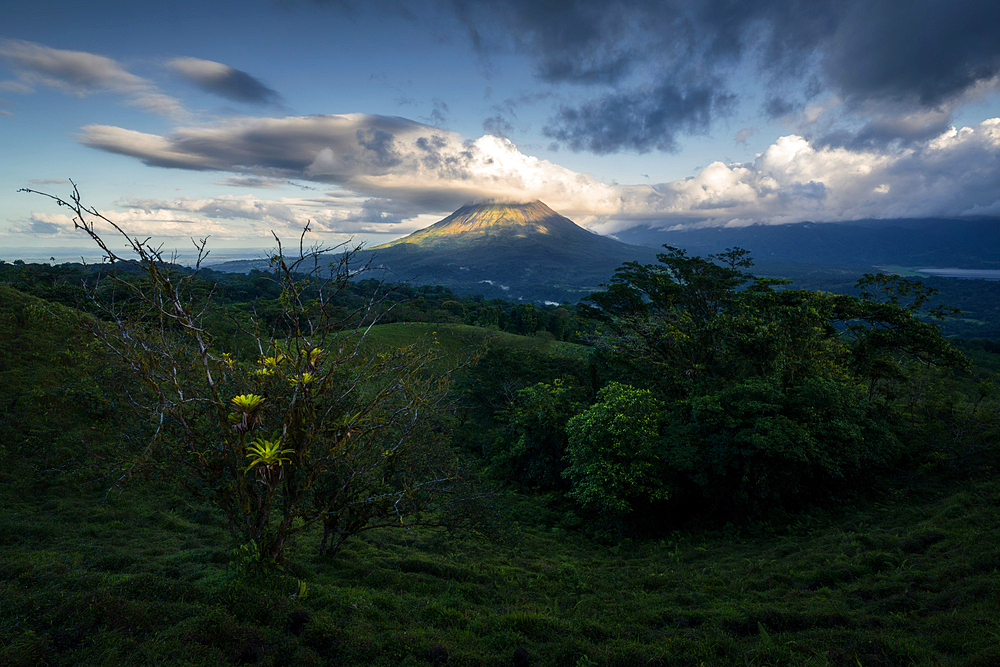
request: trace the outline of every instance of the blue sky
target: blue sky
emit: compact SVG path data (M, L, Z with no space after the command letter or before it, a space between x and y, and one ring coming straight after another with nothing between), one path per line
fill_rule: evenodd
M994 1L786 0L609 0L267 1L221 2L54 2L39 0L7 13L0 35L0 248L45 250L84 246L65 212L43 197L15 192L24 187L68 197L74 180L86 201L135 234L184 250L206 235L217 252L270 246L272 232L291 239L311 220L314 242L383 242L430 224L470 200L541 200L585 226L606 234L642 223L664 228L906 217L1000 216L1000 16Z

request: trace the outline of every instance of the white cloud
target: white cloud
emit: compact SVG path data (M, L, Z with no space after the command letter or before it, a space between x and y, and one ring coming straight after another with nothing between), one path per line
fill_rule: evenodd
M956 217L998 210L1000 195L1000 118L986 120L973 128L952 129L932 139L893 149L852 149L841 147L817 147L795 134L780 138L751 163L724 164L716 161L694 177L655 186L623 186L624 204L621 211L597 227L607 233L646 220L704 226L758 223L773 224L808 220L820 222L873 218Z
M812 142L798 135L782 136L750 163L712 163L693 177L657 185L611 185L521 152L508 140L488 135L466 142L458 135L403 118L355 114L338 116L229 119L204 127L183 127L163 136L98 125L84 127L80 141L95 148L134 157L152 166L229 172L234 182L266 183L291 179L328 184L332 191L322 198L262 200L254 197L220 197L195 203L173 203L168 206L214 219L249 220L278 225L299 225L310 219L319 232L379 231L406 234L417 221L432 221L473 200L527 201L539 199L586 226L607 234L645 221L664 225L728 226L880 218L980 215L996 210L1000 196L1000 118L904 143L841 146ZM926 127L925 119L915 120L913 128Z
M281 236L298 235L308 222L314 234L405 234L419 229L436 220L410 215L404 220L385 214L379 206L391 206L391 202L362 201L355 198L334 197L262 199L249 195L206 198L179 197L170 200L126 198L117 203L124 213L119 213L136 219L147 218L151 219L177 217L179 213L191 218L211 220L218 224L223 220L250 222L257 235L270 239L272 229ZM230 234L236 225L220 227L219 233ZM157 235L168 235L160 230Z
M55 49L36 43L20 40L0 40L0 59L8 63L18 76L18 80L0 83L5 89L23 93L31 92L35 86L46 86L79 97L99 92L109 92L126 96L129 105L160 115L183 115L184 109L177 100L160 92L154 83L129 72L113 59L86 52Z
M204 82L212 82L226 77L232 71L231 67L217 62L189 57L180 57L167 61L167 66L182 75L191 79Z
M26 221L12 223L8 231L14 234L25 234L33 236L38 234L49 235L71 232L74 230L74 224L71 216L59 213L33 212Z
M213 166L209 160L183 151L174 150L170 142L161 136L105 125L89 125L82 128L81 140L84 144L100 148L106 151L140 158L145 162L156 166L199 170L212 169Z
M471 200L492 199L527 201L539 199L568 214L611 214L621 206L617 190L590 177L522 153L506 139L488 136L467 143L457 134L398 117L353 114L278 118L247 118L222 121L210 127L181 127L166 136L146 134L111 126L93 125L84 127L80 140L87 146L138 158L148 165L189 169L211 169L246 175L300 179L337 185L360 195L411 201L415 212L448 212Z

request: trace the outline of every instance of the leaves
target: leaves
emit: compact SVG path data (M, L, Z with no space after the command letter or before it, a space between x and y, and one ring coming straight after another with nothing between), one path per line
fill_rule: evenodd
M249 453L245 457L252 459L250 464L244 471L244 473L259 465L268 467L292 461L283 454L295 454L295 449L281 449L281 439L269 440L258 438L248 446Z
M883 275L865 275L858 283L860 297L789 289L786 282L758 278L744 270L751 265L746 251L738 249L701 259L669 246L656 265L623 264L605 290L589 296L588 311L603 323L596 343L621 366L618 379L627 379L632 388L610 383L594 406L569 422L569 465L565 474L574 481L572 495L582 502L626 512L635 500L660 498L673 474L730 514L757 515L832 490L871 479L871 473L886 463L896 447L892 431L898 416L886 407L910 371L908 363L966 368L967 360L941 335L940 327L920 314L935 292L918 281ZM633 393L645 390L667 402L662 416L664 436L660 442L636 419L652 410ZM935 318L949 313L939 306L928 313ZM618 423L629 424L631 435L617 429Z
M668 499L672 493L661 455L659 439L660 415L665 407L650 391L612 382L600 391L597 403L570 420L567 426L570 441L567 450L567 467L563 475L573 481L573 488L569 495L587 506L623 514L631 513L636 503Z

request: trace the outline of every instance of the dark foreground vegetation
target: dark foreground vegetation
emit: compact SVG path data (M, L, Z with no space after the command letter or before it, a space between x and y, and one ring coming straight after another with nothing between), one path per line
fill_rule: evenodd
M703 259L669 248L656 266L624 265L606 290L562 311L488 304L498 318L467 323L471 303L431 290L397 299L384 285L350 283L348 271L281 256L246 297L166 264L140 244L145 273L121 264L86 291L73 282L24 285L24 266L6 267L19 289L0 284L0 495L0 665L990 665L1000 663L1000 453L995 341L951 344L941 336L925 284L869 275L851 296L807 291L754 277L741 250ZM406 323L386 314L427 311L450 314ZM531 331L502 331L499 311Z

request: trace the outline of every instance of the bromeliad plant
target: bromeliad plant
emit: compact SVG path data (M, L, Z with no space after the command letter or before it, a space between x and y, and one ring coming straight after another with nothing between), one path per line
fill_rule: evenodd
M460 469L445 447L441 417L448 407L447 394L450 372L429 374L430 363L440 368L442 361L429 345L416 344L382 354L365 354L365 335L378 320L383 290L348 314L334 307L334 300L355 270L353 250L305 248L306 226L296 254L287 257L278 238L269 277L281 286L282 316L270 327L256 317L239 326L256 341L260 364L239 363L230 352L219 350L204 321L213 310L213 291L197 276L206 253L204 240L194 243L199 253L192 271L179 270L148 242L133 237L95 209L83 205L75 185L69 201L39 192L72 211L76 228L91 237L112 265L110 274L92 287L92 333L120 357L145 388L145 395L130 398L159 425L144 458L129 467L168 463L160 468L176 472L191 490L214 501L227 517L232 535L242 544L256 543L262 558L281 561L287 539L320 523L325 529L321 550L336 549L347 537L375 525L410 526L440 518L427 512L467 497ZM105 240L103 227L124 238L136 259L123 259Z
M270 469L281 466L285 462L291 462L291 459L283 456L285 454L295 454L295 449L281 449L281 439L269 440L258 438L247 448L251 451L245 457L252 459L250 464L243 472L247 472L256 467L260 466L258 470L263 468Z
M264 398L255 394L246 394L234 397L231 402L237 411L229 414L229 419L235 432L244 434L248 432L260 422L260 408L264 401Z

